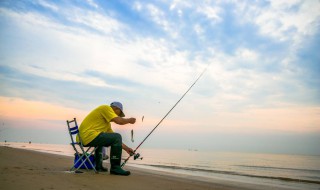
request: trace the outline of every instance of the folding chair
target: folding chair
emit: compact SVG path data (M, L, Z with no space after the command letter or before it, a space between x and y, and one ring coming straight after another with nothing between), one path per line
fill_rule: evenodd
M84 146L83 145L81 137L79 133L77 122L75 117L72 121L67 120L68 130L70 135L71 141L71 143L70 143L75 151L75 159L74 164L70 170L70 171L74 171L75 173L79 172L80 174L81 172L77 171L85 166L85 167L88 171L90 167L91 168L96 172L94 173L98 173L94 165L90 159L90 156L94 156L93 155L97 147ZM75 139L78 134L79 140L79 142L78 143ZM93 150L91 151L89 150L93 148ZM71 124L72 126L72 127L70 126ZM73 122L73 126L72 124ZM89 164L89 168L88 166Z

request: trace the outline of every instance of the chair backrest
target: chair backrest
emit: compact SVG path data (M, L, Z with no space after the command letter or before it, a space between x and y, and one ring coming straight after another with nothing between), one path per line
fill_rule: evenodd
M81 141L82 143L81 138L79 134L78 124L77 123L76 118L74 118L74 119L70 121L68 119L67 121L68 129L72 143L71 143L72 145L77 144L76 139L77 134L80 141L81 144Z
M89 151L92 147L89 146L88 148L84 149L84 148L81 137L79 133L79 128L77 122L75 117L74 119L70 121L69 120L65 121L67 122L68 130L70 135L71 141L70 146L71 144L75 152L75 158L73 167L69 170L72 171L74 168L76 172L79 169L84 169L84 168L88 169L92 169L96 172L97 172L93 163L93 157L92 155L94 151L95 153L96 148L94 148L90 153ZM78 138L79 142L76 141L76 137L78 136Z

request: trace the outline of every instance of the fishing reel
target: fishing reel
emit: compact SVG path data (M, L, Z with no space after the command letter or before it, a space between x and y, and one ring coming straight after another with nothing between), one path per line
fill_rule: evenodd
M143 158L142 156L140 159L140 154L138 153L134 155L134 160L138 159L142 160Z
M135 157L134 158L134 160L140 159L141 160L144 158L142 157L140 158L140 154L138 153L131 153L129 157L126 159L125 160L121 165L121 168L124 167L124 166L131 156Z
M140 154L139 153L136 153L129 155L134 157L134 160L140 159L141 160L144 158L142 157L140 158Z

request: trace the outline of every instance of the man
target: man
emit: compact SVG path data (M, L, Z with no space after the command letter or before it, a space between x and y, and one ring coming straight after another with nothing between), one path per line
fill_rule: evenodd
M98 107L89 113L83 121L80 126L79 131L80 136L83 142L84 146L88 146L97 147L95 154L95 159L96 167L97 171L102 172L107 172L109 169L102 167L102 151L103 147L107 147L111 146L110 155L110 163L111 165L110 174L127 176L130 175L130 171L123 170L120 165L121 161L122 149L123 149L129 154L134 154L133 150L127 146L122 142L122 138L120 134L114 133L111 127L111 122L121 125L130 124L134 124L137 120L134 118L124 118L123 107L120 102L112 102L110 106L106 105L102 105ZM78 136L76 141L79 141Z

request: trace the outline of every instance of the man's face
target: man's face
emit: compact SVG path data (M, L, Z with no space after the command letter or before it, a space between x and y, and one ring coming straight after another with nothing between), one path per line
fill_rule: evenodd
M119 108L115 107L113 107L115 113L119 116L121 114L121 110Z

